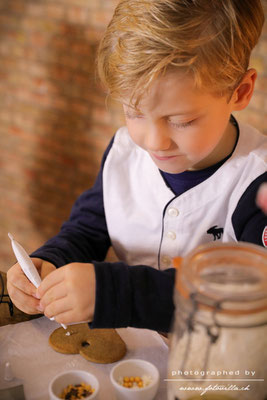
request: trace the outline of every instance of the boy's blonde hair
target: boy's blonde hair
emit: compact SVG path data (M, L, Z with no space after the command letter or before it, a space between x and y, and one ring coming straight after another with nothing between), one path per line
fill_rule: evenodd
M108 89L110 94L121 101L126 97L131 99L132 104L137 107L139 101L154 80L166 72L173 71L191 73L198 88L202 87L220 95L232 92L247 71L251 52L259 39L264 21L264 14L260 0L121 0L116 8L112 19L99 46L98 59L98 69L100 78Z

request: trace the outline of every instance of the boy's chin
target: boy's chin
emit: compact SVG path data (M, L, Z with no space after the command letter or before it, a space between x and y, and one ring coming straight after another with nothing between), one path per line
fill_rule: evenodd
M161 161L156 159L151 155L150 155L154 163L160 171L171 174L178 174L183 172L187 170L191 167L192 167L192 164L186 160L183 156L179 156L180 160L175 159L171 160L163 160Z
M188 169L184 167L185 168L180 167L182 168L174 168L162 167L158 165L157 166L162 172L172 174L178 174L186 171Z
M156 165L160 171L171 174L178 174L184 172L189 169L190 169L191 165L186 165L188 164L184 163L180 165L175 165L171 163L157 162L154 161L156 160L153 160Z

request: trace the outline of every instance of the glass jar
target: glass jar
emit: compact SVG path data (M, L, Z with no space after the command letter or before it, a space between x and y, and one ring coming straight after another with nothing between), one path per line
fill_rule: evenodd
M177 272L176 287L174 298L176 309L171 338L168 372L168 400L267 400L267 254L265 249L253 244L241 243L221 243L216 245L212 243L198 247L182 260Z

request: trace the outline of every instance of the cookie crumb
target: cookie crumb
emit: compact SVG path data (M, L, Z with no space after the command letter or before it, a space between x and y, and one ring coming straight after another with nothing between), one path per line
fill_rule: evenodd
M67 336L70 336L76 333L77 332L72 331L68 331L64 334Z

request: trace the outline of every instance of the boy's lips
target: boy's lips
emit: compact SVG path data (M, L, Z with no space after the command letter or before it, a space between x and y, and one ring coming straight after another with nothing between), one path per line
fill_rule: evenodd
M158 160L161 161L167 161L175 158L179 156L177 155L163 156L155 154L156 153L151 153L152 157L153 157Z

